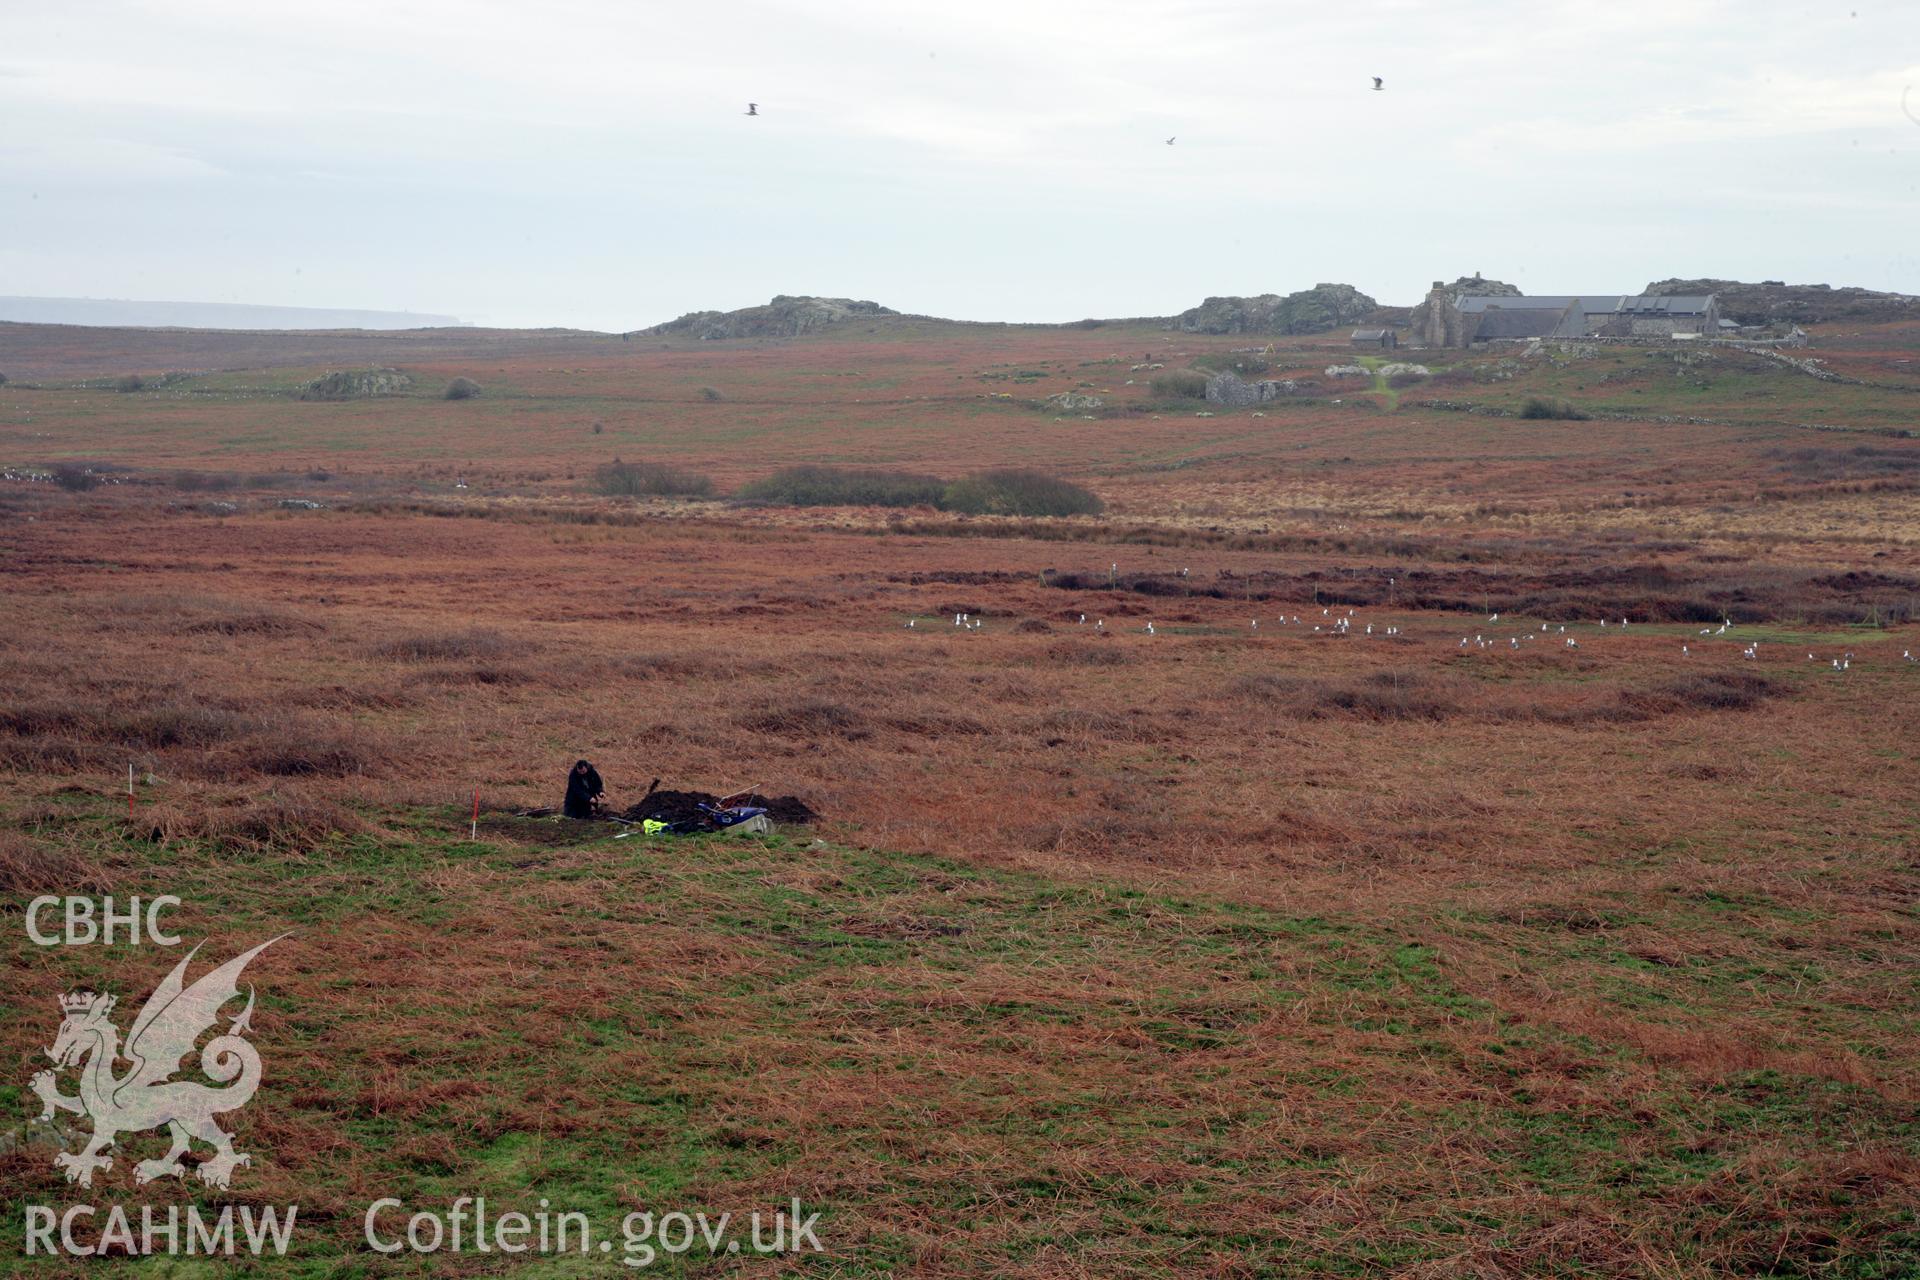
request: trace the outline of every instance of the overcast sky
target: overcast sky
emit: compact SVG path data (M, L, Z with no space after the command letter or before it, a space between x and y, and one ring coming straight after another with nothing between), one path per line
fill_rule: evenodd
M448 312L479 323L627 328L797 292L867 297L903 310L973 319L1053 320L1176 312L1210 294L1278 292L1343 280L1387 302L1414 302L1432 279L1482 271L1533 292L1630 291L1672 274L1825 282L1920 292L1920 3L1668 0L1285 3L1281 0L742 0L707 4L606 0L0 0L0 294L236 302Z

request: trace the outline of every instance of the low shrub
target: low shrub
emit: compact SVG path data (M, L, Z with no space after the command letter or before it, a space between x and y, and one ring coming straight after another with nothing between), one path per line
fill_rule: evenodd
M1174 369L1155 374L1151 379L1149 385L1153 394L1164 399L1204 399L1208 378L1205 372L1195 369Z
M1032 469L1006 468L977 472L947 486L939 505L944 509L969 514L1025 516L1061 516L1097 514L1103 510L1102 500L1085 488Z
M1590 419L1590 415L1565 399L1556 397L1532 396L1524 403L1519 416L1523 419L1584 421Z
M939 505L947 484L937 476L877 469L810 465L787 468L742 487L735 496L744 501L796 506L828 506L855 505L893 507Z
M594 472L594 484L599 491L612 496L633 497L654 496L677 497L706 497L713 492L713 483L709 477L662 463L650 462L626 462L616 459L611 463L601 467Z
M145 389L147 384L145 379L138 375L129 374L117 378L113 384L113 389L122 393L134 393Z
M482 387L475 381L465 377L455 377L449 383L444 393L444 399L451 401L459 401L479 397L482 393Z
M710 386L703 386L699 389L699 393L704 400L710 402L720 402L725 400L725 396L717 388Z
M1219 372L1231 372L1244 377L1260 375L1270 371L1272 366L1270 361L1258 355L1243 353L1211 353L1196 357L1189 362L1197 369Z
M77 464L61 464L54 467L52 472L55 483L62 489L74 492L86 491L97 487L100 482L99 477L90 468Z

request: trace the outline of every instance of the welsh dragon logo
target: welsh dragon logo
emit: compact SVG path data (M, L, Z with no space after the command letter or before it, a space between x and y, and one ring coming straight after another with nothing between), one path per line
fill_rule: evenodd
M184 976L197 946L159 984L132 1024L124 1050L110 1017L116 998L85 990L60 997L64 1018L55 1041L46 1051L59 1070L79 1067L78 1096L61 1094L54 1070L43 1070L32 1076L31 1087L43 1102L42 1122L52 1119L56 1110L89 1116L93 1135L81 1152L61 1152L53 1160L69 1181L90 1188L95 1170L111 1170L113 1158L103 1153L123 1134L167 1127L172 1148L161 1158L138 1161L133 1172L138 1184L187 1173L180 1159L196 1138L216 1149L198 1168L198 1177L210 1187L227 1188L235 1167L251 1163L248 1155L234 1151L232 1137L214 1123L213 1116L239 1109L253 1097L261 1078L261 1059L247 1039L254 1000L250 986L246 1005L224 1034L214 1036L200 1052L203 1073L224 1087L171 1079L202 1033L216 1025L222 1005L239 996L238 979L245 966L279 937L251 949L186 986ZM115 1064L123 1058L132 1065L116 1076Z

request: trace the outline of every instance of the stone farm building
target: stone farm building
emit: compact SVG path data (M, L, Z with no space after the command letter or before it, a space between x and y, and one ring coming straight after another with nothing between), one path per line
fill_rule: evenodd
M1384 328L1355 329L1351 335L1350 341L1352 346L1369 348L1392 349L1397 346L1397 339L1393 330Z
M1451 296L1436 282L1435 290L1415 313L1415 333L1426 345L1461 347L1487 341L1549 338L1618 337L1625 338L1718 337L1721 327L1715 295L1614 295L1610 294L1511 296L1465 294Z

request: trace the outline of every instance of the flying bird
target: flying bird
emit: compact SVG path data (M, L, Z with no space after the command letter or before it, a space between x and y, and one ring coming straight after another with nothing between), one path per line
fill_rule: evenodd
M1172 136L1165 140L1165 145L1171 146L1175 144L1176 137Z
M747 104L747 110L744 114L748 116L758 117L757 103L751 102Z
M1373 78L1373 90L1378 91L1383 90L1383 81L1382 77L1374 76Z

